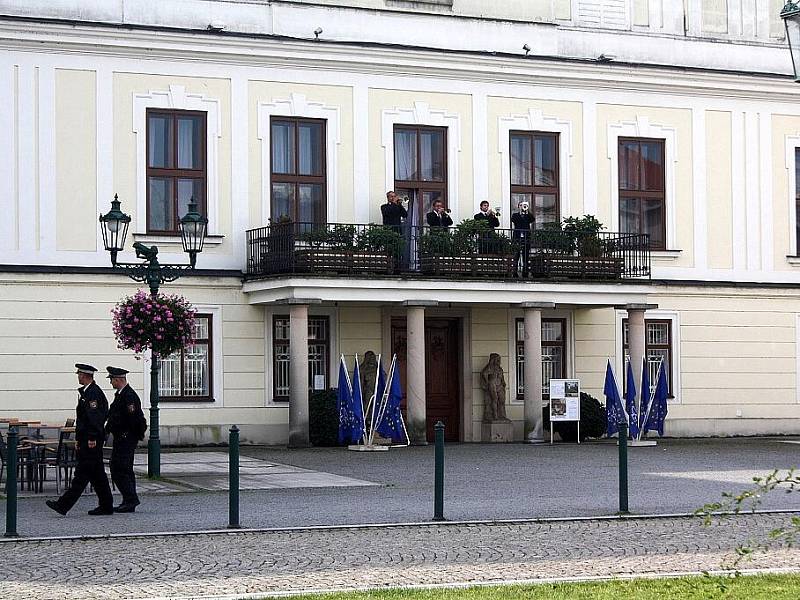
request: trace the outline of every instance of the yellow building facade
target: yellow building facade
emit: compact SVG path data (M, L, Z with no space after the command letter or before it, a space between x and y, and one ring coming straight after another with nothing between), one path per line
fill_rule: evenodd
M508 2L503 14L490 14L476 2L453 1L420 8L386 7L383 2L202 2L191 16L166 1L163 10L127 23L95 1L68 15L36 2L0 19L0 209L0 415L59 422L74 411L73 362L123 366L143 399L149 392L149 359L119 351L111 331L110 310L138 286L110 268L97 221L116 193L132 219L128 240L158 245L163 262L185 262L179 238L164 225L186 199L178 189L159 205L159 186L199 184L209 232L195 272L162 289L185 295L208 320L202 394L181 390L161 403L162 439L168 443L220 442L234 422L247 442L284 444L293 428L307 428L301 392L288 390L290 380L314 389L335 387L340 355L399 354L415 441L423 441L432 419L447 419L450 440L481 441L484 393L479 376L491 353L500 354L507 381L506 410L517 440L530 438L531 408L544 399L522 383L534 325L544 361L540 385L551 376L580 378L582 389L600 398L607 361L623 373L626 319L643 318L641 351L652 360L664 358L671 384L668 436L787 434L800 432L800 295L797 154L800 143L800 92L788 75L789 57L773 15L742 7L738 20L692 1L683 31L667 2L601 3L597 24L586 2ZM594 214L610 232L632 231L630 207L658 201L657 243L646 249L648 272L602 278L489 276L484 273L332 272L326 268L264 271L252 261L277 256L273 246L258 246L250 232L275 228L285 209L330 224L379 224L386 191L399 188L403 134L419 141L418 153L439 152L433 175L417 184L419 219L433 197L443 197L455 223L472 218L483 200L500 209L500 229L509 229L525 186L514 179L519 143L532 139L531 173L549 172L546 193L531 185L531 199L557 218ZM156 117L180 130L193 114L200 128L163 152L182 156L184 139L193 141L193 166L159 171ZM659 190L625 188L631 176L622 165L631 143L657 148ZM285 176L278 154L291 147L275 137L287 132L314 149L310 167L297 157L297 181ZM290 332L292 323L310 329L301 370ZM551 163L536 163L540 139L553 140ZM392 36L400 25L408 27L410 42ZM426 43L412 41L425 31L440 31ZM641 52L644 43L653 43L651 61Z

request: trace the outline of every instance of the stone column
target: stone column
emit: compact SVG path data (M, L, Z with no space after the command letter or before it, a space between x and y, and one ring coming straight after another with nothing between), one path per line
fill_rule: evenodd
M637 390L640 397L641 391L639 388L641 384L642 370L643 359L645 355L645 312L649 306L644 304L631 304L624 306L627 312L628 326L628 345L629 353ZM627 372L627 368L623 365L623 372L619 376L623 382Z
M406 363L407 397L407 427L410 443L414 445L427 445L426 424L426 385L425 362L425 306L436 304L428 302L404 302L407 309L407 359Z
M542 309L553 309L556 304L544 302L528 302L521 305L524 311L524 416L523 441L530 443L544 442L542 410L542 390L541 313Z
M289 447L296 448L306 447L310 445L309 429L309 389L308 366L308 304L319 303L319 300L291 300L286 302L289 306L290 340L290 362L289 385L290 390L289 413L289 428L288 443Z

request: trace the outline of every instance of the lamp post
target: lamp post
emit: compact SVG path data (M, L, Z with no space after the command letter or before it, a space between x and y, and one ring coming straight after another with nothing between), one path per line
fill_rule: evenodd
M800 74L798 74L798 68L800 68L800 4L791 0L789 0L781 11L780 16L784 22L786 30L786 36L789 46L792 58L795 81L800 83Z
M187 214L178 222L184 251L189 254L190 264L161 264L157 259L158 251L157 246L147 246L139 242L132 244L138 258L144 261L140 263L122 263L117 261L117 256L123 249L131 217L121 211L117 195L115 195L108 213L99 217L105 249L110 252L112 267L122 271L135 281L148 283L152 297L156 296L162 283L174 281L186 271L194 270L196 262L196 255L202 251L207 229L208 219L197 212L197 204L193 197L189 202ZM148 442L148 478L160 478L159 396L158 383L159 358L153 350L151 363L150 402L150 432Z

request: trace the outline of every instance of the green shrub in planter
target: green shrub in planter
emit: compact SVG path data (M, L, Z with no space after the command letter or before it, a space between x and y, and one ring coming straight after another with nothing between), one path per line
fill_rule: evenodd
M309 402L309 427L310 441L313 446L339 446L338 439L339 418L337 404L337 389L333 388L328 390L319 390L311 392Z
M580 412L581 416L580 425L581 442L587 438L598 438L603 436L606 432L606 428L607 424L605 406L595 398L586 393L581 392L580 400L581 402ZM553 423L554 431L558 433L562 440L566 442L573 442L577 441L577 431L578 427L576 422L562 422Z

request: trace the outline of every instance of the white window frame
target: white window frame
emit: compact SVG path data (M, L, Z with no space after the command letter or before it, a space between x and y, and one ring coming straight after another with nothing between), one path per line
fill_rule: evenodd
M326 212L328 222L337 222L338 214L338 147L341 142L340 133L340 116L341 110L339 106L326 105L321 102L309 101L304 94L292 93L287 99L275 98L268 102L260 102L258 106L258 121L257 125L258 137L261 142L261 160L262 182L261 203L262 223L267 224L271 216L271 133L272 117L291 117L317 119L326 121L326 193L327 197Z
M516 395L517 385L516 358L516 319L524 319L524 311L519 309L509 310L508 330L509 340L508 351L509 361L508 359L509 370L507 380L509 403L513 405L524 405L524 400L517 399ZM542 319L564 319L565 323L566 349L565 358L565 374L567 378L574 377L575 369L575 341L573 311L563 309L542 311Z
M267 307L264 312L265 348L265 406L269 408L280 408L287 409L290 403L283 401L275 402L273 396L274 381L273 364L273 341L274 337L273 324L276 315L289 313L289 307L284 305ZM339 334L338 311L335 307L309 307L308 314L309 319L313 317L327 317L329 328L329 374L328 387L335 387L337 381L340 355L339 350Z
M498 121L498 151L501 156L502 171L501 176L501 221L503 228L511 228L510 202L511 172L510 139L510 131L516 131L554 133L558 134L559 162L559 200L560 220L571 215L570 188L570 165L573 154L573 126L572 121L544 114L541 110L531 108L526 115L511 115L500 117Z
M670 320L671 350L672 357L671 374L672 388L670 392L669 405L682 404L681 396L680 366L681 362L680 351L681 346L680 339L680 313L676 311L662 310L658 309L645 311L645 320ZM623 362L623 320L629 318L626 310L615 310L615 374L621 391L625 374ZM637 394L641 393L638 388L641 382L637 382Z
M176 410L204 408L205 409L218 409L224 406L223 395L224 388L223 375L223 336L222 305L215 305L193 304L193 308L199 313L211 315L211 335L212 387L210 391L213 401L207 401L195 402L182 400L178 401L169 401L164 404L160 404L161 409ZM143 393L142 402L143 408L150 408L150 367L153 355L149 352L143 362Z
M431 108L427 102L414 102L412 108L403 108L399 107L383 110L381 114L381 137L385 160L385 180L384 187L386 191L394 189L395 183L394 160L394 131L395 125L411 125L441 127L447 127L447 201L456 222L461 218L459 190L459 168L461 148L461 116L439 109Z
M609 160L610 174L611 220L610 231L620 231L619 210L619 138L641 138L660 139L664 140L665 195L665 214L666 218L665 229L665 250L676 250L676 211L676 193L677 133L675 128L653 123L647 117L637 116L636 121L623 121L609 124L607 134L607 155Z
M180 236L154 235L147 233L147 109L185 110L198 111L207 113L206 126L206 212L209 222L206 244L221 244L219 209L219 140L222 134L220 100L197 94L187 93L184 85L169 85L169 89L165 91L152 90L145 94L133 94L133 132L136 136L136 229L132 234L137 241L181 244Z

